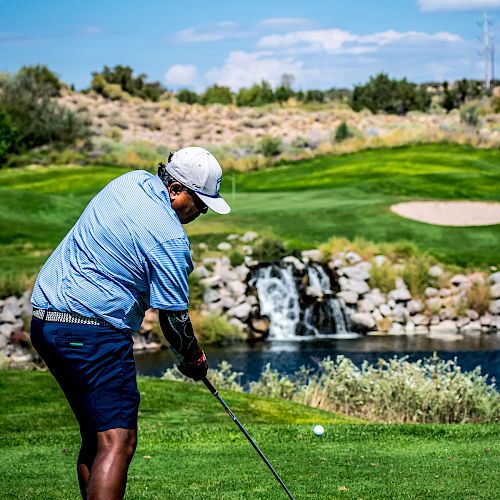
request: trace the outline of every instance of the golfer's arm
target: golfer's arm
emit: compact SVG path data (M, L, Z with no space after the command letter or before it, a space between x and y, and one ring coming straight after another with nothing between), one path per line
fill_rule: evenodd
M175 311L159 310L159 317L160 325L166 339L169 343L171 348L187 360L198 359L202 351L195 336L190 318L187 310L181 311Z

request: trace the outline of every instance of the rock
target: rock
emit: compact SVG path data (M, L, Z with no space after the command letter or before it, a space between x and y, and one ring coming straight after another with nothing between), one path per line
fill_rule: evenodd
M301 271L305 270L306 267L305 264L300 261L297 257L293 256L287 256L282 259L282 262L288 263L292 264L295 268L296 270Z
M397 302L406 301L408 301L412 299L411 294L408 289L404 288L396 288L388 293L388 298L389 298Z
M399 323L405 323L408 317L408 312L405 307L404 308L403 306L399 304L394 308L393 313L393 320Z
M467 317L460 317L456 322L457 328L461 329L466 325L470 323L470 319Z
M233 234L229 234L226 239L229 241L231 241L239 238L240 236L238 234L232 233Z
M246 285L241 282L242 281L235 280L233 281L229 281L227 285L228 290L230 291L233 296L238 296L245 295L246 293Z
M221 313L223 310L223 306L222 301L218 301L216 302L205 304L205 309L209 312L217 313Z
M490 314L486 313L480 319L480 324L483 326L491 326L492 322L492 317Z
M208 270L205 266L201 265L196 268L194 272L198 275L199 278L206 278L210 276L210 272Z
M365 298L360 301L359 301L357 305L358 309L359 312L364 313L368 313L373 311L375 307L372 301L366 298Z
M488 277L488 281L493 284L497 284L500 283L500 271L498 271L492 274Z
M338 258L331 260L329 263L329 267L332 269L338 269L342 267L343 265L343 261L344 260Z
M225 297L225 298L221 300L221 306L222 304L223 309L229 309L237 305L236 301L231 297ZM240 302L239 303L245 302L244 301L244 300Z
M369 313L354 312L356 313L351 314L350 319L351 323L355 326L370 330L375 327L376 323L373 316Z
M12 311L11 309L4 308L2 312L0 314L0 323L14 323L16 320L16 316Z
M12 362L20 364L27 363L31 362L33 359L32 355L28 353L22 353L24 354L19 353L15 353L10 356L10 358Z
M455 308L448 306L445 307L445 308L441 310L440 315L440 319L444 320L448 320L455 319L456 317L456 312Z
M232 325L236 327L241 331L243 331L246 329L246 325L238 319L234 317L232 318L230 318L228 322Z
M440 310L442 305L442 300L438 297L431 297L426 300L426 304L427 308L431 310L432 312L436 312Z
M365 295L365 297L373 302L374 306L378 307L379 306L384 303L385 303L385 297L380 291L377 287Z
M251 256L253 253L253 247L249 245L245 245L241 247L243 251L246 256Z
M478 321L471 321L471 322L465 325L461 330L465 333L475 333L480 331L481 329L481 323Z
M457 326L455 322L456 321L449 320L445 320L436 325L431 325L430 330L431 333L456 333L457 331Z
M451 295L451 291L450 290L446 288L443 288L439 290L439 296L443 298L448 297Z
M342 291L351 291L361 295L368 292L370 289L368 285L365 281L361 281L342 277L338 281Z
M430 318L427 316L423 314L418 314L413 317L412 316L412 321L418 326L427 326L430 322Z
M500 283L496 283L490 287L490 297L493 299L499 299L500 297Z
M255 317L251 319L251 325L252 329L258 332L263 333L267 333L269 330L270 322L269 318L265 317Z
M0 335L0 350L4 348L7 345L8 341L6 336L2 335Z
M461 274L455 274L450 280L450 281L453 285L458 286L465 284L468 282L468 278L465 275Z
M344 290L336 294L336 297L340 299L346 304L356 304L358 300L358 295L356 292Z
M396 305L396 301L392 299L389 299L387 302L387 304L391 309L395 307Z
M378 309L375 309L372 313L372 315L377 324L377 329L379 329L378 326L379 322L384 320L385 319Z
M430 268L429 269L428 273L431 277L438 278L443 275L443 270L440 265L435 265Z
M252 231L247 231L249 232L245 232L242 237L241 235L240 241L246 243L253 242L258 236L258 234Z
M344 275L351 279L362 281L366 281L370 278L370 274L366 268L366 266L362 266L363 262L359 264L354 266L348 266L343 268Z
M246 299L247 303L251 306L253 306L259 303L258 299L257 297L253 295L250 295L246 297Z
M135 334L133 334L133 349L134 351L143 350L146 348L146 342L145 338L141 335Z
M206 303L210 303L218 301L222 298L221 297L220 291L216 290L218 289L209 288L204 291L203 297L203 301Z
M204 277L201 281L206 288L212 288L216 286L222 282L222 279L220 275L215 274L209 277L205 278Z
M392 314L392 309L386 304L382 304L379 306L379 310L381 314L385 317L390 317Z
M230 243L226 242L222 242L217 245L217 249L221 251L227 251L232 249L232 245Z
M414 334L417 335L424 335L428 334L429 331L427 326L421 325L416 325L415 327Z
M432 287L427 287L424 292L424 295L428 298L438 295L438 291L436 288Z
M479 316L478 312L472 309L468 309L466 313L468 318L473 321L478 319L479 317Z
M9 311L15 316L20 316L21 314L21 308L19 305L17 297L13 296L6 298L5 300L3 308L3 312L8 311Z
M346 257L345 255L347 261L352 264L355 264L362 261L362 258L356 253L352 251L348 252L347 251Z
M320 250L316 249L312 249L310 250L306 250L301 252L301 254L302 258L313 262L321 262L323 259L322 253Z
M305 295L312 297L320 298L324 296L321 286L316 286L312 285L314 286L307 286L306 290L305 291Z
M233 308L232 308L227 311L227 315L231 317L235 317L241 320L246 320L251 310L251 306L246 302L243 303Z
M149 322L157 322L159 319L158 314L158 310L154 309L147 309L145 313L145 317L144 319Z
M394 335L402 335L405 333L405 329L402 324L398 323L399 322L393 322L389 331L389 334Z
M0 324L0 334L1 336L7 338L5 339L9 339L15 328L14 324L8 323L2 323L4 324Z
M492 319L490 327L495 330L500 330L500 316L492 316Z
M376 255L374 258L374 262L376 266L377 267L381 267L384 263L388 261L388 258L384 255Z
M413 299L408 302L406 306L410 315L412 315L421 312L424 308L424 304L419 300L413 300Z
M241 264L233 269L233 270L236 274L237 275L239 280L243 282L247 279L249 272L249 268L245 265Z
M405 326L405 331L407 335L414 335L416 326L414 322L412 321L408 321Z
M495 314L500 314L500 299L496 299L498 300L491 301L489 307L489 312L492 314L497 315Z

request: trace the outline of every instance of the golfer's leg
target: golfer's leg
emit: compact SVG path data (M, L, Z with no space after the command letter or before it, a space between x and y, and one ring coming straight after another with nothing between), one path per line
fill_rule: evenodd
M83 500L87 500L87 493L88 483L92 466L96 458L98 446L97 445L97 433L89 431L85 432L81 430L82 443L79 454L77 464L77 472L80 489Z
M91 470L87 488L87 496L88 500L119 500L123 499L125 491L128 467L135 451L137 440L137 433L136 429L119 429L117 428L97 433L98 451Z

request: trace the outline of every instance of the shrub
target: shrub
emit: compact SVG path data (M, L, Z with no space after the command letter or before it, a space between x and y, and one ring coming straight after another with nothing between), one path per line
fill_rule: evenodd
M34 82L39 90L37 92L45 95L49 97L55 97L59 96L62 85L55 73L53 73L46 65L38 65L34 66L25 66L20 69L18 73L18 77L23 77L30 81Z
M475 127L479 127L480 121L478 110L476 106L468 105L470 106L465 106L460 109L460 118L462 122L470 126Z
M267 81L263 80L260 84L255 84L251 87L247 88L240 88L236 96L236 104L239 106L261 106L275 101L276 99L273 91L270 85ZM284 101L284 96L280 94Z
M246 338L245 334L236 326L230 323L229 322L226 317L215 313L200 313L193 311L190 315L193 323L193 327L197 337L202 344L213 344L218 345L223 344L229 341L242 340Z
M177 101L189 104L194 104L199 102L200 98L196 92L186 89L181 89L176 95Z
M0 107L0 168L10 155L19 151L19 145L21 136L17 129L16 129L8 115Z
M90 134L87 124L73 112L59 105L52 99L54 89L44 81L40 83L36 72L22 70L6 81L3 87L0 104L12 123L19 133L19 147L30 149L44 145L59 147L66 145L73 145L79 140L86 140Z
M282 241L271 238L264 238L259 240L254 244L253 249L252 257L258 261L271 261L278 260L290 254L289 253Z
M383 293L387 293L395 288L395 282L398 275L391 262L387 261L379 266L373 265L370 271L370 275L369 284L371 288L379 288Z
M468 308L476 311L479 315L483 315L487 312L489 308L490 298L490 288L487 282L473 281L466 291L466 303Z
M281 138L275 137L266 136L261 139L258 145L258 152L261 152L264 156L269 157L278 156L282 152L283 148L283 144Z
M353 136L346 123L347 122L343 122L336 128L335 135L335 141L337 142L341 142Z
M109 98L122 99L126 99L127 95L138 97L143 99L157 102L165 90L159 82L146 82L146 74L140 74L134 77L132 67L117 65L113 69L105 65L101 72L94 72L91 86L94 91Z
M240 251L235 250L230 253L229 257L231 265L231 266L236 267L244 263L244 255L239 252Z
M205 92L202 97L203 104L213 104L217 103L224 104L231 104L233 101L233 95L229 87L223 86L214 85L207 88Z
M424 255L412 256L406 261L401 274L404 281L412 295L413 296L423 296L425 288L429 286L432 286L436 283L428 273L429 269L433 263L430 258Z

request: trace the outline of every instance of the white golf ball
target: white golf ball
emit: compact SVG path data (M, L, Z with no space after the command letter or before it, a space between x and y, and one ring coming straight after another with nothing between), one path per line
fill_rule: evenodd
M324 433L324 427L321 425L315 425L313 429L314 434L318 436L322 436Z

